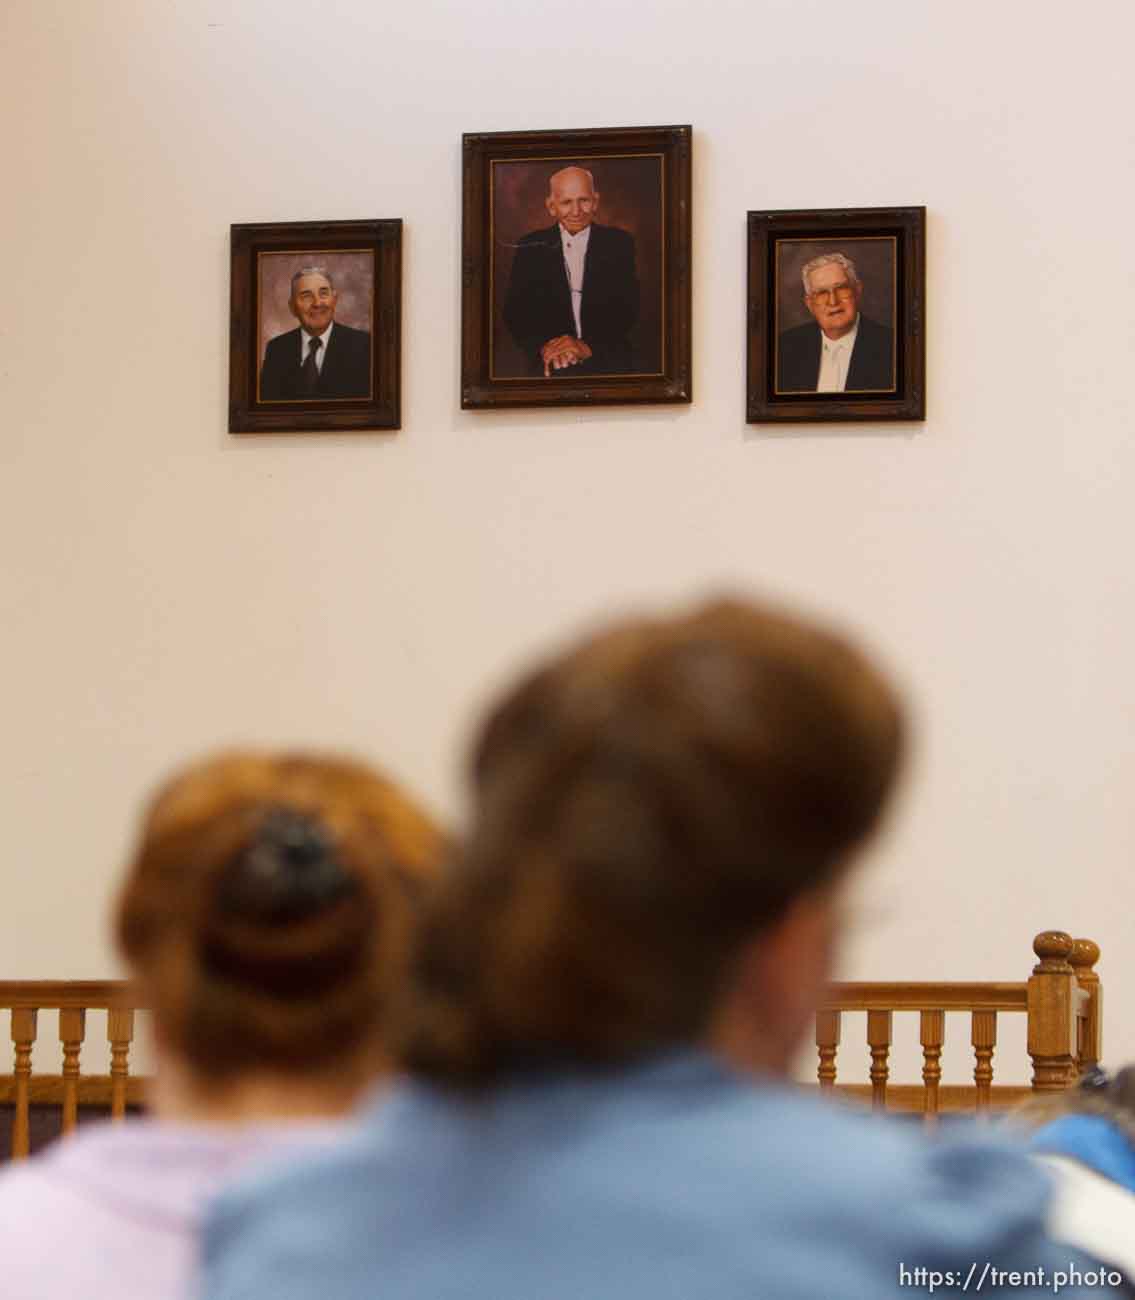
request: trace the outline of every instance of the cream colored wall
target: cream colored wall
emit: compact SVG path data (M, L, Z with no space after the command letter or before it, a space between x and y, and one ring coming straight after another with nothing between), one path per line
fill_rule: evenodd
M601 612L733 586L788 597L867 633L918 700L921 744L903 805L873 870L845 973L861 977L1023 976L1033 932L1051 924L1094 935L1104 947L1113 1052L1135 1056L1130 877L1135 857L1131 486L1135 463L1127 390L1135 348L1126 224L1135 194L1130 145L1130 5L1091 3L1053 17L1033 6L864 0L850 13L819 2L565 5L305 0L7 0L3 13L5 147L0 330L2 622L3 974L13 977L105 976L114 968L103 921L141 792L168 766L219 742L308 742L376 755L446 813L460 808L456 750L486 689L539 648ZM462 414L458 408L460 132L676 122L695 126L695 404L684 408ZM924 425L763 429L744 424L743 344L746 208L923 204L929 209L929 417ZM397 434L232 439L226 432L229 223L402 216L405 220L404 430Z

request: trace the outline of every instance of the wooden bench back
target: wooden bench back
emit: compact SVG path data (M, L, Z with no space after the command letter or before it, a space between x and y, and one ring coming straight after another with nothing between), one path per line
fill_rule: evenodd
M1095 968L1100 948L1091 940L1074 940L1064 931L1045 931L1035 937L1032 948L1037 960L1027 980L1013 983L839 983L831 985L815 1019L819 1087L870 1099L874 1108L921 1112L931 1126L941 1111L981 1111L1010 1106L1038 1092L1058 1091L1073 1085L1082 1071L1100 1062L1102 1033L1102 989ZM1027 1049L1031 1063L1031 1082L1029 1086L995 1085L993 1060L997 1042L998 1016L1004 1013L1027 1016ZM838 1085L836 1064L843 1012L866 1012L866 1045L870 1055L869 1085ZM974 1066L972 1084L943 1085L941 1064L946 1012L969 1012ZM896 1013L918 1014L923 1061L920 1085L891 1084L889 1058L893 1038L893 1018Z

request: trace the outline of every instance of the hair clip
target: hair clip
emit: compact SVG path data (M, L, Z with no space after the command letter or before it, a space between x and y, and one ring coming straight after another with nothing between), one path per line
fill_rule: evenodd
M245 852L235 860L220 887L218 903L226 911L267 922L287 922L311 915L357 891L358 882L343 868L330 833L318 818L282 806L266 808L254 840Z
M272 807L267 810L258 835L259 846L275 856L280 864L290 868L305 868L331 856L333 849L331 837L321 822L317 819L285 807Z

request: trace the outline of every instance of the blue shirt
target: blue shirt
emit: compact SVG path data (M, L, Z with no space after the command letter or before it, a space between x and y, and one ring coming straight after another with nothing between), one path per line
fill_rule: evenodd
M1087 1114L1069 1114L1058 1118L1035 1132L1030 1143L1031 1148L1042 1153L1073 1158L1131 1192L1135 1192L1135 1149L1122 1131L1103 1117Z
M1054 1271L1086 1266L1082 1257L1044 1236L1047 1179L1021 1152L977 1139L932 1145L906 1129L775 1083L756 1086L693 1050L661 1057L630 1069L529 1075L471 1101L421 1084L408 1084L364 1114L354 1133L333 1151L223 1195L207 1225L204 1263L206 1300L681 1300L875 1300L928 1295L931 1276L952 1274L959 1292L972 1266L974 1287L983 1267L1034 1273L1038 1285L982 1286L982 1293L1030 1300L1051 1294ZM1085 1294L1069 1285L1062 1297ZM934 1294L948 1290L943 1275Z

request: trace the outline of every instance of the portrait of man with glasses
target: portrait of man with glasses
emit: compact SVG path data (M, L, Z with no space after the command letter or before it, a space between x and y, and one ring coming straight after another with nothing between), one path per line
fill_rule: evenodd
M776 390L780 393L803 392L832 393L869 392L894 392L896 383L894 329L865 314L859 309L866 289L851 258L840 251L823 251L807 260L800 269L804 307L812 319L778 332L776 355ZM778 309L778 321L793 314ZM881 292L875 295L881 303L887 295Z

